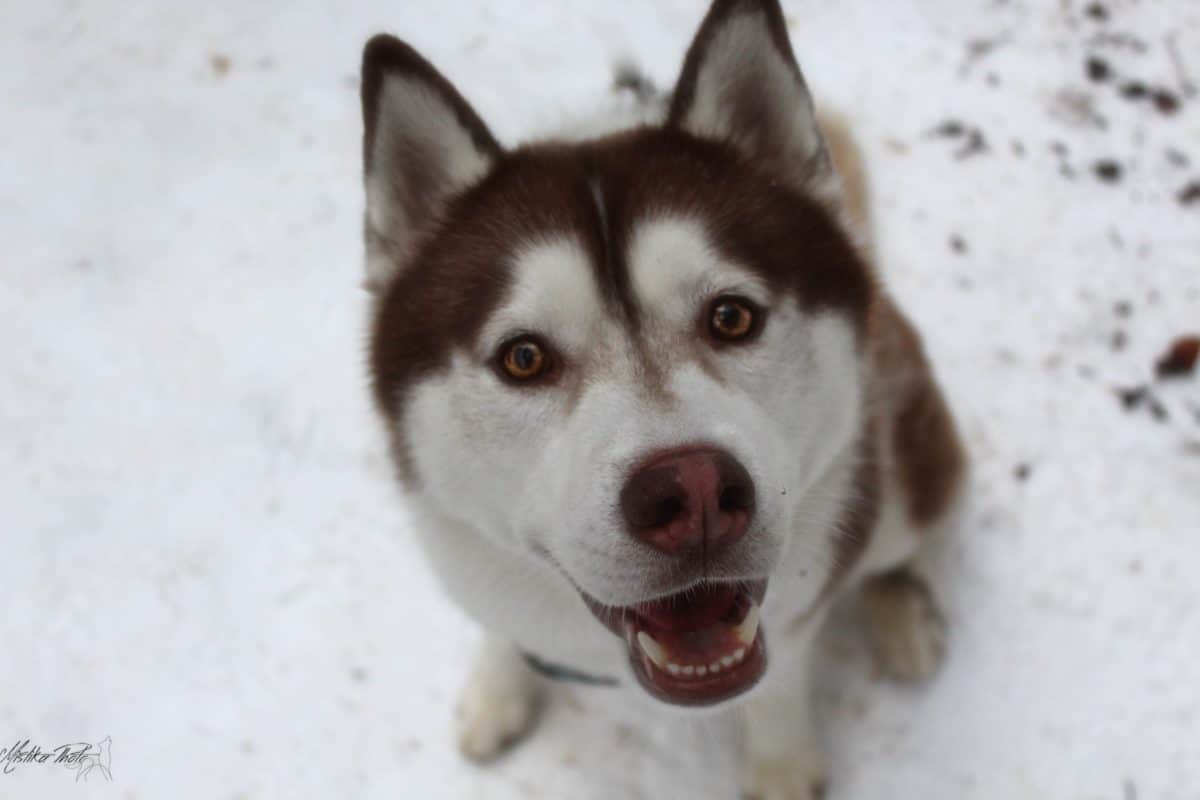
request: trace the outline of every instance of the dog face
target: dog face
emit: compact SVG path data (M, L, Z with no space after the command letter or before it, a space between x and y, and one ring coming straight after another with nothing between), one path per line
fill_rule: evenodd
M835 541L799 536L806 515L827 515L831 499L812 489L859 429L862 400L862 346L871 279L838 221L835 177L776 2L717 1L695 38L664 123L579 143L542 143L505 151L454 88L408 46L386 36L371 40L364 56L367 278L377 297L370 353L376 400L390 426L401 477L422 501L507 549L550 564L582 594L600 622L625 639L636 676L654 696L677 705L711 705L752 687L767 666L757 612L769 579L792 547L810 554L812 581L834 562Z

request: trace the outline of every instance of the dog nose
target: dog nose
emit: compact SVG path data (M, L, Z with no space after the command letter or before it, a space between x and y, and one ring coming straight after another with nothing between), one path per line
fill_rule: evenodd
M630 476L620 493L620 509L630 533L659 551L672 555L680 555L703 547L706 556L732 544L746 534L755 507L755 489L749 474L743 465L727 452L710 448L673 452L651 460Z

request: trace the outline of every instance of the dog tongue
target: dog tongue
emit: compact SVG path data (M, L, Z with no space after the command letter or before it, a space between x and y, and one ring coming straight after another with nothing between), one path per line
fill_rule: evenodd
M642 625L652 631L680 633L716 626L719 622L736 623L740 604L739 599L743 593L733 584L720 584L707 586L636 607L636 613Z

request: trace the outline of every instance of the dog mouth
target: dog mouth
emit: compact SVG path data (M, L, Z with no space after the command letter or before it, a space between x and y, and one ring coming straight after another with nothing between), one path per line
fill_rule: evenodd
M633 670L644 690L661 701L680 706L712 706L750 690L766 672L767 658L765 639L760 623L760 606L766 590L766 580L745 583L702 583L676 594L633 606L615 608L603 606L585 595L585 600L595 616L625 642Z

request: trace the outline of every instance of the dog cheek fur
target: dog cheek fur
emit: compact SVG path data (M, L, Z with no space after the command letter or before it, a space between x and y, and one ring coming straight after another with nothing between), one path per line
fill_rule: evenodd
M536 477L545 473L537 468L554 436L563 399L555 392L521 392L519 398L504 395L520 391L503 385L490 371L458 355L446 372L413 388L400 425L414 466L421 479L417 491L451 518L511 547L528 534L522 518L531 491L553 492L553 487L538 487Z
M752 417L761 420L761 429L752 433L756 452L753 457L764 473L759 489L763 499L780 508L780 521L774 534L780 537L785 551L796 546L811 555L815 573L834 560L834 540L826 530L814 530L806 521L826 514L841 498L823 496L819 485L831 468L856 446L864 415L864 368L853 321L833 312L810 315L799 310L794 303L786 303L773 314L760 351L740 365L730 381L756 406Z

